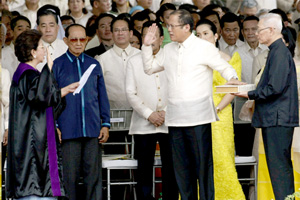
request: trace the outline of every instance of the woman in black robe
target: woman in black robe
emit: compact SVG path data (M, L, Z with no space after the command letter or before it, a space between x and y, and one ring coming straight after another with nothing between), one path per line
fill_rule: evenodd
M78 87L79 83L74 83L64 88L59 89L51 72L53 63L48 52L47 53L48 64L45 65L41 73L37 71L36 66L43 61L46 54L46 50L41 39L41 34L35 30L28 30L19 35L15 42L15 53L20 63L16 71L13 76L10 92L9 128L8 141L7 177L6 186L7 197L18 199L55 199L60 196L65 196L62 177L62 168L58 138L55 132L55 120L63 110L65 106L65 101L63 97L72 92Z

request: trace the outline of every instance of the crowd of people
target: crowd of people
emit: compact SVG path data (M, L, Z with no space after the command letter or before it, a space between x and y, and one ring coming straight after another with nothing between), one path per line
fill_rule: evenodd
M299 121L299 106L298 87L300 79L300 46L298 36L300 20L300 0L290 0L128 0L1 0L1 113L2 167L6 159L5 191L2 197L24 200L44 199L95 200L105 199L102 173L102 152L107 151L125 151L121 148L103 150L103 142L119 140L124 132L110 136L110 109L132 109L130 128L125 134L133 135L135 142L135 158L138 164L135 176L137 182L136 193L137 200L153 200L153 166L158 142L162 164L162 200L205 200L282 199L294 193L300 186L300 138ZM258 191L256 196L249 184L241 184L238 179L253 176L251 167L235 168L235 158L239 156L255 156L258 163ZM226 84L233 85L256 84L256 90L236 93L216 93L216 86ZM239 115L244 104L253 105L249 110L252 120L241 119ZM79 82L87 70L90 74L82 89ZM120 192L114 192L111 199L120 199ZM72 94L78 88L81 92Z

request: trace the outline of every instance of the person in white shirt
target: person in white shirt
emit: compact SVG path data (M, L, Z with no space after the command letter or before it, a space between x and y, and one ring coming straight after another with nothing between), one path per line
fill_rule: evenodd
M41 32L43 34L42 36L42 40L45 47L47 47L51 57L54 60L60 56L65 53L68 48L66 44L65 44L63 40L57 38L59 29L61 28L58 24L59 12L59 8L55 6L45 5L38 10L37 25L37 30ZM40 72L46 63L46 59L44 59L43 63L37 64L37 68Z
M29 30L31 26L29 19L26 17L21 15L13 19L12 20L10 26L13 31L13 40L10 46L7 46L2 49L2 67L7 69L9 72L10 76L10 80L11 80L13 75L19 64L19 62L16 56L15 55L14 42L19 35L26 30Z
M12 11L13 10L18 7L24 4L25 0L2 0L2 2L6 2L7 6L8 6L8 10Z
M94 57L100 62L102 68L105 82L111 109L123 109L130 108L129 104L126 97L125 86L125 78L127 62L130 57L140 52L141 51L135 48L130 45L130 39L132 36L133 24L126 18L122 18L118 17L112 20L111 25L112 36L114 43L113 47L104 53L99 56Z
M174 173L171 150L169 138L168 129L164 123L167 94L167 81L164 71L153 74L150 76L144 73L142 57L141 52L129 58L126 73L126 92L127 98L133 110L129 133L134 135L135 141L135 156L138 160L137 179L137 199L152 199L151 190L152 192L152 177L156 143L159 142L162 161L162 189L163 199L169 200L178 199L178 191ZM156 31L156 41L152 44L153 50L153 56L158 57L162 56L162 49L160 49L163 39L163 30L161 25L157 24L153 21L149 21L144 23L142 30L142 35L145 35L152 24L156 24L158 28Z
M236 49L242 45L244 43L239 39L240 29L240 21L237 15L236 15L232 13L226 13L221 19L220 23L221 27L221 36L222 36L219 41L219 49L225 53L231 56L232 56Z
M243 22L242 31L241 31L243 35L245 40L244 44L237 48L237 50L236 50L239 54L242 60L242 81L248 83L253 83L252 78L252 66L254 57L255 57L263 51L269 48L266 47L268 46L259 43L256 33L259 20L260 19L255 16L250 16L245 18Z
M192 33L193 19L189 12L185 10L176 10L171 13L169 19L167 26L172 42L168 44L164 47L163 56L157 58L152 56L152 45L156 38L155 34L157 27L152 25L144 38L142 49L142 54L145 73L150 74L164 70L168 81L168 93L165 125L169 127L169 133L171 138L172 154L174 165L176 180L178 185L182 200L194 199L198 199L197 182L199 183L199 193L201 200L214 199L213 166L212 155L211 127L210 123L218 120L212 97L212 78L213 70L219 71L224 78L231 84L239 84L235 70L220 56L219 51L214 45L197 37Z
M37 12L38 10L41 6L41 4L39 0L25 0L25 3L22 5L14 9L14 11L18 11L21 15L25 16L30 20L31 24L31 28L33 29L35 27L37 18Z
M75 23L80 24L85 27L88 20L93 14L86 9L85 6L85 0L68 0L68 3L69 9L66 13L75 19Z

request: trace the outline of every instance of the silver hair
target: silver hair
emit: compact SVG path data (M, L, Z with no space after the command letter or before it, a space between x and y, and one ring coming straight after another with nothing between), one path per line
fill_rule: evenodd
M283 27L282 19L280 15L273 13L267 13L267 14L260 16L260 18L258 19L262 20L262 24L263 23L265 27L270 27L274 28L277 33L281 33L281 31Z
M251 8L258 7L258 4L256 0L244 0L241 5L240 10L242 10L246 7L247 8Z

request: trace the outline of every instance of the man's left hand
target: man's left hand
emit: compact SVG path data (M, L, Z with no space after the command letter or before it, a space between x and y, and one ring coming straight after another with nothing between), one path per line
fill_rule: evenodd
M109 129L106 127L102 127L100 131L100 133L98 137L99 141L99 143L103 143L107 142L107 141L109 137Z
M248 97L248 93L246 90L245 92L231 93L234 95L239 97L250 98Z

